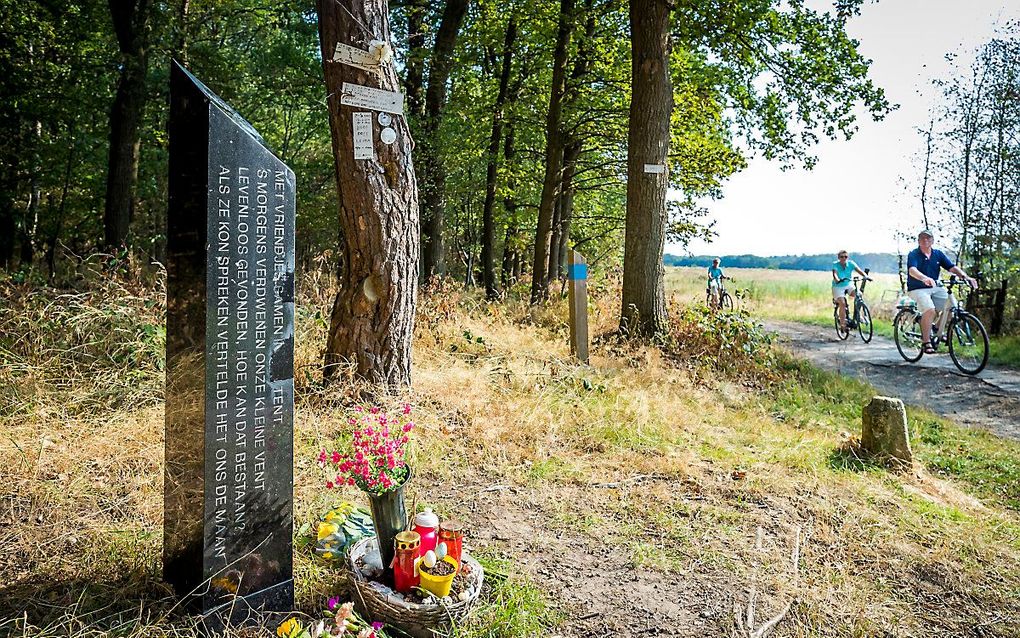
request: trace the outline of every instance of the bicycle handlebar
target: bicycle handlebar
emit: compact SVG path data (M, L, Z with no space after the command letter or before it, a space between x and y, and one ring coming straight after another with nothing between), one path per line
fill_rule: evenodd
M947 283L941 280L935 280L936 286L940 286L950 288L954 286L958 286L966 284L972 289L977 289L976 285L972 287L969 281L957 279L956 275L952 275Z

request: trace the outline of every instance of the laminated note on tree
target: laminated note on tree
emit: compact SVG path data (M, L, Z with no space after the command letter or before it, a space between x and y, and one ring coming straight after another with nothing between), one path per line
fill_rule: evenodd
M353 114L353 138L354 160L374 158L372 122L372 114L367 112L357 112Z
M342 43L338 42L335 49L333 60L351 66L365 70L374 71L378 71L380 64L379 60L368 51L364 50Z
M404 98L403 93L387 91L370 87L344 82L342 86L341 104L397 114L402 116Z
M659 174L665 173L665 165L661 164L644 164L644 173Z

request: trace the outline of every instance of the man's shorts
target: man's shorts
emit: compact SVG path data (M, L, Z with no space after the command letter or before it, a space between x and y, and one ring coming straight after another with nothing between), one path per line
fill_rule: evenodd
M853 290L853 286L849 285L841 284L831 288L833 301L835 301L841 298Z
M714 291L718 290L720 286L720 282L719 281L715 279L711 279L708 283L708 288L710 291Z
M944 287L928 287L908 291L908 296L915 301L917 307L917 311L923 313L929 310L935 309L942 310L948 298L948 293Z

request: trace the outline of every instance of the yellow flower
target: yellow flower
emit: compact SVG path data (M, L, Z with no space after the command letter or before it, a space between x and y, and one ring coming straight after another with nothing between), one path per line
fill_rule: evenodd
M301 626L299 622L296 618L290 618L282 623L276 630L276 634L281 638L287 638L301 631Z
M325 515L325 519L327 522L331 522L337 519L344 519L353 511L354 505L349 502L343 502L336 508L330 511Z
M338 532L339 528L338 524L330 523L320 523L318 527L318 540L320 541Z

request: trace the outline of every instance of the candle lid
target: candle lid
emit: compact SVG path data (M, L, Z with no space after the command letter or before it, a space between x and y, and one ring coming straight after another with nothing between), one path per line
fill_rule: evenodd
M449 520L443 521L440 527L441 530L450 532L455 533L464 533L464 525L460 522L456 520Z
M394 538L396 547L399 550L407 550L417 548L420 544L421 538L419 533L412 531L403 531L396 534Z
M428 528L437 528L439 525L439 518L430 508L426 508L425 510L417 514L414 519L414 524L419 527Z

